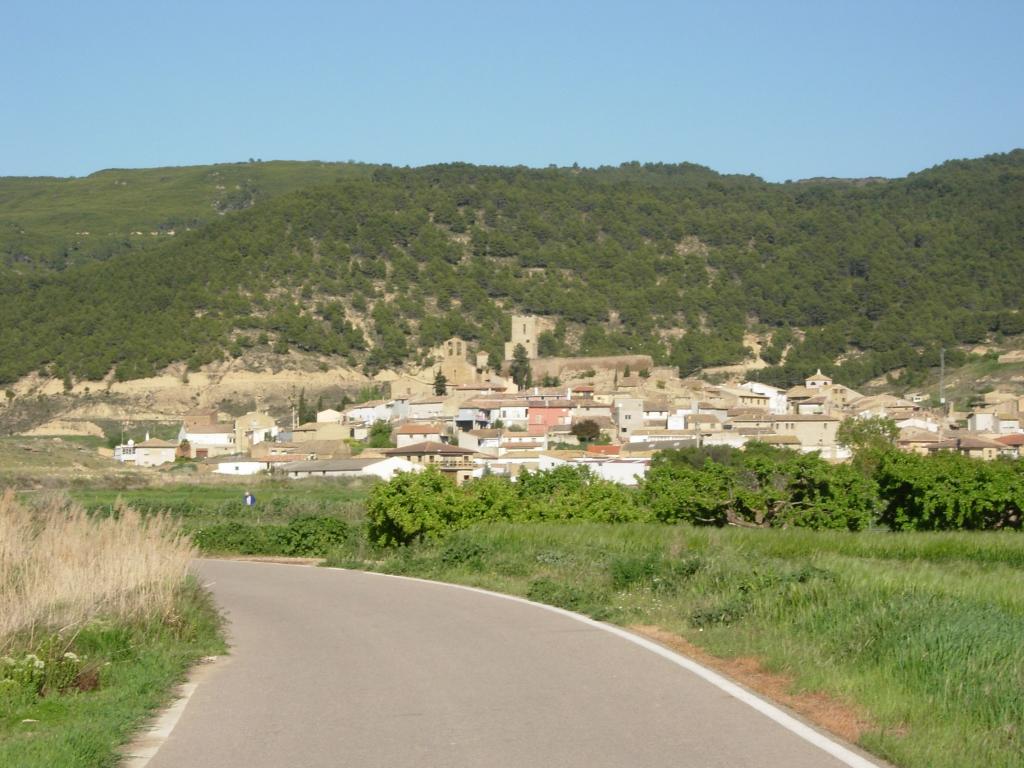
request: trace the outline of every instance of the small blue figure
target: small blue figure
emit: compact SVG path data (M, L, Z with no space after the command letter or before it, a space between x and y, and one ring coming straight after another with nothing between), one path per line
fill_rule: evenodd
M250 491L246 491L244 498L244 502L245 506L250 507L254 507L256 503L255 497Z

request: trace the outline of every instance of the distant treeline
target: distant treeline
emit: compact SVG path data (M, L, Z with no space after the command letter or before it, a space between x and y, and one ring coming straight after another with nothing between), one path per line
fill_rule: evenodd
M696 165L628 165L597 169L447 166L406 169L383 167L321 186L279 195L143 250L54 272L9 270L0 276L0 386L35 370L71 379L103 377L112 367L122 379L148 376L175 360L194 367L257 347L284 353L292 348L332 356L372 372L421 358L425 350L454 334L476 342L500 361L510 310L549 316L558 323L540 339L544 355L642 353L688 373L700 367L741 361L747 354L741 339L749 329L772 337L762 354L772 366L757 375L774 384L792 384L817 367L852 385L901 367L908 383L938 362L938 349L1024 331L1024 149L976 160L954 161L900 180L862 184L841 181L771 184L752 176L724 176Z

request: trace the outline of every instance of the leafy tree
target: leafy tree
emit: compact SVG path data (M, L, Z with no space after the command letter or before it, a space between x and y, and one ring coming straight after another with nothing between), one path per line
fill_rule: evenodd
M846 418L840 425L838 429L836 439L839 444L846 446L856 453L868 449L877 449L886 450L894 447L899 434L899 428L891 418L872 416L865 418Z
M371 426L367 443L370 448L387 448L391 447L392 426L389 422L377 420Z
M541 357L556 357L561 355L562 351L562 345L559 340L552 331L545 331L541 332L538 336L538 355Z
M374 486L367 500L366 510L368 539L374 544L380 546L408 545L431 536L442 535L463 522L463 506L459 501L455 484L432 466L419 473L399 473L392 481Z
M1024 502L1024 468L1020 461L982 461L951 452L942 452L929 456L900 452L890 452L882 457L876 475L883 506L879 521L895 530L983 530L1021 527Z
M570 431L573 435L577 437L580 442L592 442L601 437L601 430L599 425L593 420L587 419L574 423Z
M668 523L685 522L723 526L729 522L736 481L734 469L719 464L708 463L704 468L695 468L686 464L666 464L649 470L641 485L641 500L658 521Z
M899 436L899 428L892 419L872 416L867 418L848 418L843 420L838 428L836 439L839 444L850 448L853 453L853 465L867 476L873 475L883 454L896 448L896 441Z
M804 455L752 442L746 450L721 452L718 461L706 454L699 449L679 451L653 463L641 486L641 497L657 519L667 522L687 521L700 524L733 525L744 527L782 527L791 526L859 530L870 524L875 510L876 498L873 482L848 467L834 467L815 454Z
M532 371L526 349L522 344L517 344L514 349L512 362L509 371L514 382L520 390L530 387L532 384Z
M621 485L598 478L591 473L587 467L563 465L548 471L538 472L523 471L517 478L516 487L520 502L514 520L560 520L583 519L604 522L621 522L645 519L648 515L637 503L636 496L631 490Z

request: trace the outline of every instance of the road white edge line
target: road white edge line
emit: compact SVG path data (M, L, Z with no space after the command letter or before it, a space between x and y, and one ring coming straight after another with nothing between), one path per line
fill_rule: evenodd
M130 753L121 764L122 768L144 768L157 753L169 736L183 714L190 699L198 687L199 682L189 682L180 686L178 690L179 696L172 705L162 712L153 724L143 730L136 738L136 742L129 746Z
M369 571L359 571L352 569L325 567L325 570L338 570L430 584L464 590L541 608L615 635L656 654L696 675L759 712L799 737L817 747L851 768L882 768L881 764L873 762L858 754L790 715L781 709L710 669L678 653L614 625L603 623L580 614L520 597L469 586L412 577Z

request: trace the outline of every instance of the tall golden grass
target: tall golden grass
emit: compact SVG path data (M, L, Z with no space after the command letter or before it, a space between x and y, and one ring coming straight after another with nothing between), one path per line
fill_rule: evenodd
M17 637L42 633L67 633L95 618L136 619L172 615L176 594L185 579L195 550L176 522L163 514L145 517L126 505L118 504L112 517L90 518L81 507L55 496L32 508L19 502L9 489L0 499L0 653L11 646Z

